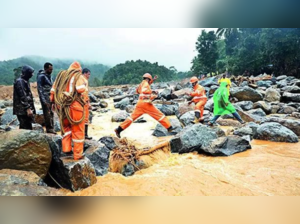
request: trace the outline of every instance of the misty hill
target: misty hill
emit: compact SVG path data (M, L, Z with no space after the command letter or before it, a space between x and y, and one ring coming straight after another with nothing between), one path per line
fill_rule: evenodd
M144 73L149 73L154 76L157 75L159 76L159 82L165 82L178 79L183 78L190 74L187 72L177 72L176 68L172 66L172 67L168 68L164 66L158 65L158 63L151 63L146 61L139 60L135 61L127 61L123 64L119 64L109 70L105 73L103 78L102 85L110 85L133 84L137 84L141 82L141 78Z
M59 71L67 69L74 60L68 59L53 59L37 56L25 56L19 58L6 61L0 61L0 85L13 85L14 79L14 69L21 67L24 65L28 65L34 68L35 70L34 76L31 80L32 82L36 81L36 75L38 71L42 69L45 62L49 62L53 64L54 69L52 74L55 78ZM104 73L111 68L103 64L91 63L87 63L79 61L84 69L85 66L91 70L90 86L96 86L95 80L102 80Z

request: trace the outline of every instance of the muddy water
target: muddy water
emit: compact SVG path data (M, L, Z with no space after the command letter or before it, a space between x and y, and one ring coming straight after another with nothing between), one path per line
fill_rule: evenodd
M252 149L229 157L208 157L203 155L193 154L187 154L183 155L173 154L166 160L160 162L149 168L137 172L134 176L126 178L119 174L110 173L102 177L98 177L98 182L94 186L76 193L69 193L69 195L85 196L88 195L173 195L177 196L184 195L300 195L300 144L278 143L254 140L252 143ZM166 140L156 138L151 136L152 130L157 123L145 115L145 119L149 122L142 124L133 124L129 129L125 131L123 136L134 142L141 147L154 145L159 142ZM98 138L104 135L113 135L113 129L119 125L110 123L111 115L117 111L114 110L106 114L94 118L93 122L91 135Z

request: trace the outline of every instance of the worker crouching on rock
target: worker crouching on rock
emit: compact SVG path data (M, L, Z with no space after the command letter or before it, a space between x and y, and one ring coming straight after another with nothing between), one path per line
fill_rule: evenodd
M173 132L173 127L172 127L170 122L167 117L152 104L152 102L156 97L157 99L157 93L152 91L150 86L157 78L157 76L153 79L151 75L147 73L145 74L144 74L142 83L139 85L136 91L139 95L139 99L134 111L131 116L126 119L116 130L115 128L115 132L118 138L121 138L120 133L121 135L121 132L128 128L134 121L144 114L148 114L149 115L162 124L169 132Z
M14 82L13 104L13 113L15 116L16 114L20 124L19 128L22 129L32 130L32 124L34 121L34 114L36 114L36 109L35 111L33 96L30 88L30 84L29 79L33 76L34 70L32 67L28 66L23 66L22 71L21 77L17 79L15 83Z
M83 76L81 67L78 62L74 62L67 71L63 71L59 73L53 86L51 92L50 100L55 103L55 109L60 119L62 133L63 137L62 142L62 148L64 153L68 155L72 153L72 141L73 145L74 160L78 160L84 158L83 152L83 148L85 139L85 114L84 109L86 102L83 95L87 90L87 84L86 80Z
M190 104L194 102L196 104L195 107L195 119L194 123L198 123L203 121L204 119L203 117L205 104L207 103L207 98L205 89L198 83L199 81L197 77L192 77L190 81L193 87L193 92L189 94L189 95L193 97L192 101L188 104Z

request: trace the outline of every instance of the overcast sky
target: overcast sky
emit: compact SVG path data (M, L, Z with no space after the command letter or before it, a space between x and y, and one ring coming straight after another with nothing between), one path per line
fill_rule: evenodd
M127 60L147 60L151 62L157 62L168 67L174 66L181 71L185 71L190 70L192 58L196 55L195 44L202 29L198 28L191 29L187 28L175 28L169 29L163 28L159 29L147 28L143 29L135 28L128 29L124 28L119 29L115 28L108 29L104 28L98 29L51 29L46 28L40 29L36 28L6 29L0 29L0 60L6 60L28 55L35 55L60 59L67 58L101 63L106 65L113 66L119 63L123 63Z

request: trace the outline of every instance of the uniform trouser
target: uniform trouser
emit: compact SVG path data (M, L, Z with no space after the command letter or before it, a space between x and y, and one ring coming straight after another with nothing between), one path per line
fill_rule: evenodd
M72 125L68 120L69 119L65 119L63 122L63 126L65 131L65 133L62 140L62 144L63 152L67 153L72 151L72 140L74 148L73 146L74 159L77 160L81 158L83 154L83 149L85 136L84 135L85 127L85 123L84 119L81 123ZM70 115L73 120L77 121L81 119L83 115L83 108L84 107L76 105L78 106L71 106L70 109Z
M32 118L31 118L26 115L17 115L17 119L18 118L20 125L19 123L19 128L22 129L32 130L32 122L33 122Z
M201 99L200 101L196 103L195 110L195 115L198 119L203 117L204 111L204 107L207 101L207 99Z
M49 131L52 132L54 131L54 118L53 120L54 115L51 109L47 105L42 103L42 107L45 121L46 131L49 132Z
M119 126L124 130L130 126L134 121L144 114L148 114L149 115L153 118L158 121L167 129L169 129L171 126L170 122L167 117L152 104L151 103L143 102L141 99L137 104L135 109L134 111L129 118L128 118Z
M89 123L89 105L88 104L84 106L85 114L85 125L88 125Z

